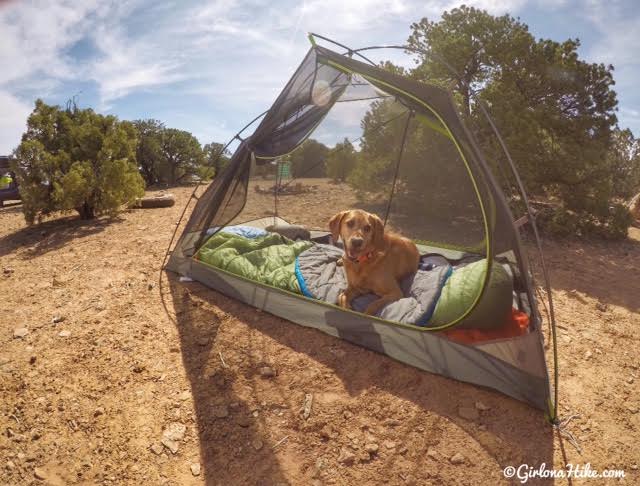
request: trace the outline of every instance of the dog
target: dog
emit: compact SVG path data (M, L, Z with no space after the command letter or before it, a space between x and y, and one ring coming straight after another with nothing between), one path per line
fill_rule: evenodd
M355 297L371 292L380 297L365 308L365 314L374 315L386 305L402 298L403 294L400 285L400 280L417 271L420 257L417 247L412 241L395 233L385 232L383 222L378 216L362 210L347 210L338 213L330 219L329 226L334 242L341 238L344 244L345 252L341 263L344 268L348 286L338 299L338 305L344 308L351 308L351 302Z

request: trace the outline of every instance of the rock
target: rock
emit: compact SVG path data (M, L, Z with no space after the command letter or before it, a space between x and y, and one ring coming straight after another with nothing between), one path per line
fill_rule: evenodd
M46 475L45 471L41 468L39 467L35 467L34 470L34 475L37 479L41 480L45 480L46 479Z
M306 421L310 416L312 408L313 398L313 394L305 394L305 397L303 405L301 410L301 414Z
M156 286L155 285L154 283L149 283L147 287L149 291L154 290L152 289Z
M335 437L335 434L332 427L330 425L326 425L320 430L319 434L321 438L321 439L326 440L325 441Z
M465 456L464 456L460 453L456 453L449 459L452 464L457 465L464 464L466 460Z
M316 459L313 477L316 477L320 475L321 471L325 468L326 464L324 458L320 457Z
M426 455L432 459L437 460L439 459L439 456L435 448L429 447L427 450Z
M356 458L355 454L346 448L342 447L344 448L341 448L340 453L337 460L341 464L346 465L348 466L353 464Z
M609 309L608 308L607 304L599 302L595 304L595 306L597 310L602 311L600 312L605 312Z
M591 351L587 350L584 355L584 359L587 360L591 358L593 354L592 353Z
M490 410L490 407L486 405L482 402L481 401L477 401L476 403L475 401L475 408L480 411L486 411Z
M477 409L476 408L468 407L459 407L458 412L459 416L463 418L464 419L471 421L477 420L479 418L479 414Z
M199 476L201 472L201 467L200 463L194 463L190 465L190 469L193 476Z
M261 450L262 449L264 444L263 444L262 440L258 439L256 439L251 442L252 447L257 451Z
M177 452L179 447L177 441L171 440L172 439L163 438L161 441L162 445L164 445L172 454L176 454Z
M105 411L103 407L99 407L95 409L93 414L95 418L99 416L104 415Z
M33 355L31 356L30 357L29 362L31 365L35 364L35 363L37 359L38 358L34 355Z
M60 337L65 338L70 337L71 333L69 330L63 330L58 333L59 338Z
M23 338L27 336L29 332L27 328L25 327L20 327L22 328L18 328L14 329L13 337L16 338Z
M6 468L10 470L15 469L16 466L14 462L10 460L6 462Z
M628 405L627 408L627 410L633 414L639 413L638 412L639 410L637 406L632 405Z
M162 444L155 443L150 446L150 449L154 454L159 455L163 452L163 448Z
M173 441L180 441L184 438L186 431L186 427L184 424L177 422L172 422L167 426L163 432L163 438Z
M30 434L31 436L31 440L34 441L35 441L41 438L42 437L42 433L37 429L33 429Z
M365 449L369 454L373 454L372 455L377 453L379 449L379 447L377 443L369 443L365 444Z
M54 316L52 319L52 323L55 324L63 322L66 319L65 316Z
M383 444L387 449L392 449L396 447L396 443L393 441L386 440L388 441L384 441Z
M626 383L631 384L635 383L634 382L634 378L633 377L629 377L626 381Z
M384 425L394 427L398 426L401 422L399 420L391 418L384 420Z
M245 415L241 415L236 419L236 423L241 427L245 428L250 426L252 422L252 420L249 416Z
M185 401L189 399L191 395L190 391L186 390L188 391L183 391L183 392L179 394L178 399L181 401Z
M14 273L14 269L10 267L4 267L3 270L3 274L8 275L10 275Z
M271 378L276 376L276 373L274 369L268 366L263 366L265 367L261 367L259 371L260 375L264 378Z
M215 417L220 419L223 418L227 418L229 415L229 411L227 406L225 405L221 405L219 406L215 406L212 411L214 416Z

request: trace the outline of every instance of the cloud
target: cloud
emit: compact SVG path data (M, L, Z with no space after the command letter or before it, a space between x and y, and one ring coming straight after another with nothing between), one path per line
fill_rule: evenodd
M62 1L58 2L38 1L30 1L12 2L0 7L0 29L2 41L0 45L0 57L3 61L3 68L0 72L0 85L36 75L62 79L72 77L74 72L70 65L70 59L64 55L64 50L85 35L87 27L85 21L90 14L97 12L100 2L96 0Z
M640 29L640 13L635 5L631 9L629 3L613 0L589 0L582 14L602 33L600 39L589 52L589 56L601 62L610 63L618 67L630 65L640 65L640 60L634 47L638 41L638 33Z
M18 145L21 135L25 131L27 118L32 108L11 94L4 91L0 90L0 106L3 112L2 116L0 116L0 155L7 155Z
M409 34L409 25L424 16L436 21L443 11L459 6L463 2L452 0L248 0L188 0L156 3L149 0L121 0L116 2L97 0L23 0L0 4L0 57L8 68L0 71L0 90L25 107L38 95L50 102L63 103L70 94L83 90L82 101L102 111L107 110L125 117L159 117L168 124L192 131L205 141L232 135L235 128L269 106L296 68L309 47L305 34L311 30L354 47L379 43L404 44ZM631 87L639 68L633 53L637 14L631 16L620 0L591 0L581 11L593 24L603 39L588 53L593 59L614 60L619 87ZM567 0L469 0L464 3L498 14L508 12L516 16L531 7L550 12L567 11ZM388 59L405 66L411 66L411 58L401 51L372 51L367 54L374 60Z
M161 45L156 45L152 40L131 38L122 33L122 29L117 26L101 25L91 35L99 54L86 68L86 77L96 82L98 89L102 109L106 109L111 101L125 96L134 91L171 83L182 79L179 60L162 55Z

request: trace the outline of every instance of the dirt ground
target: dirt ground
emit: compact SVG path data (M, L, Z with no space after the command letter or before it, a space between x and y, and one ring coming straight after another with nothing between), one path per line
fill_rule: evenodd
M81 223L74 216L57 218L34 227L26 227L19 206L0 208L0 483L8 485L38 484L227 485L415 484L509 484L501 472L508 466L563 468L567 462L596 470L624 469L625 480L554 480L558 484L639 484L640 438L640 352L640 231L632 230L630 240L621 243L545 241L558 320L560 364L560 417L576 416L567 424L582 452L546 424L542 412L495 392L429 374L351 344L255 310L195 283L180 283L174 275L164 276L162 301L157 281L163 254L191 188L173 189L179 201L173 208L128 211L115 219ZM300 414L306 395L314 396L308 419ZM315 208L317 221L327 219L330 207Z

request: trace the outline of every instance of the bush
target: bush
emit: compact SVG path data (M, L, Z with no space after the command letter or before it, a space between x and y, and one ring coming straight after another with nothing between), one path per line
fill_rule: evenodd
M138 170L135 157L136 143L135 129L131 123L118 121L116 117L97 114L90 109L82 110L75 108L64 110L38 100L34 110L28 120L28 127L15 153L14 168L20 187L25 218L30 224L55 211L65 211L76 210L82 219L90 219L100 214L114 214L123 206L144 194L144 182Z
M620 240L626 238L628 229L632 221L632 216L628 209L625 205L616 203L609 208L606 214L597 216L586 211L580 212L574 212L562 207L554 208L546 208L536 214L536 221L540 229L555 236L566 237L576 236L581 237L599 237L610 240Z

